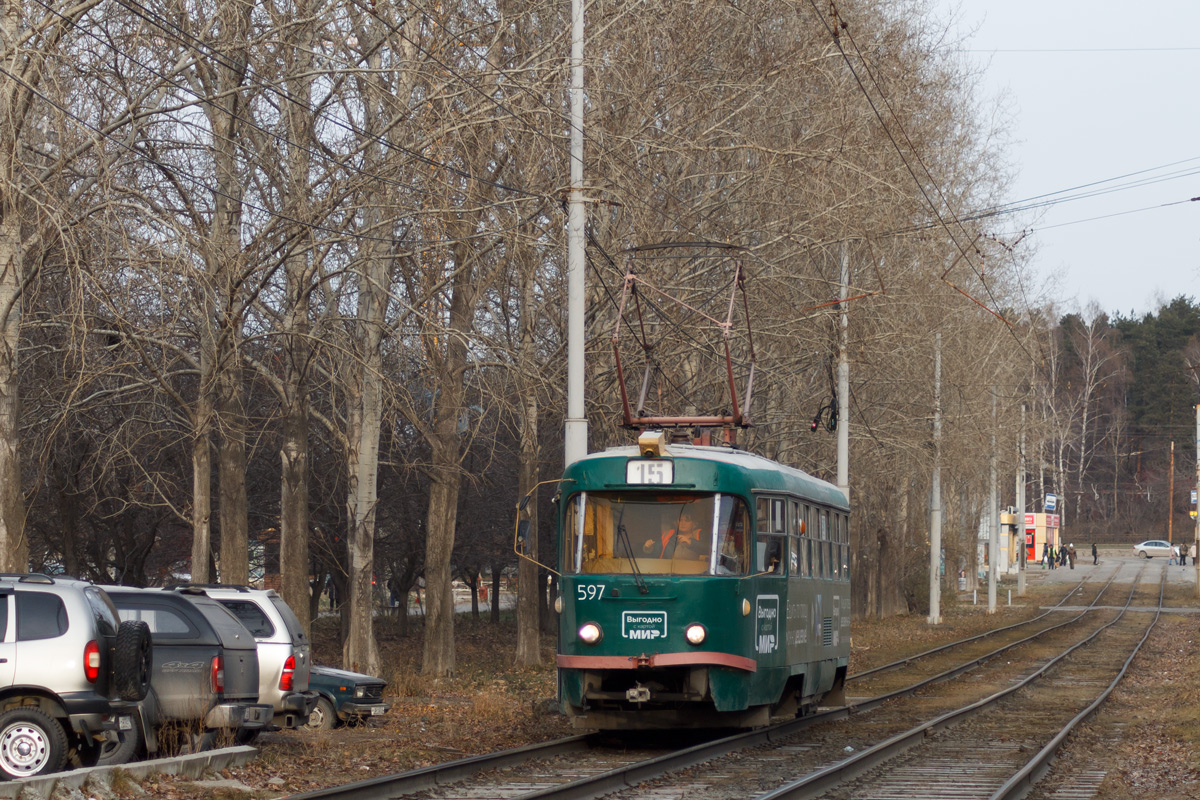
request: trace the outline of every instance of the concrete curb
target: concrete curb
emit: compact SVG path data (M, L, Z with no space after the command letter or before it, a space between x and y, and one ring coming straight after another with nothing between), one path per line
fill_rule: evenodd
M258 756L258 748L248 746L235 746L175 757L149 760L116 766L95 767L66 771L38 777L17 779L0 784L0 798L9 799L38 797L47 798L55 794L71 794L88 782L111 785L114 772L118 770L139 780L157 774L168 774L199 778L208 772L248 763Z

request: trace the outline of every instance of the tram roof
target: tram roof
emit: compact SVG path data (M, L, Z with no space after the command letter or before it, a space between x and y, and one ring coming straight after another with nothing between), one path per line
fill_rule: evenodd
M744 472L755 489L798 492L814 500L847 510L849 506L845 493L833 484L802 471L748 451L721 446L707 446L675 443L667 446L667 456L671 458L688 458L712 461L736 468ZM638 458L641 454L637 446L623 445L588 454L575 463L580 464L612 458Z

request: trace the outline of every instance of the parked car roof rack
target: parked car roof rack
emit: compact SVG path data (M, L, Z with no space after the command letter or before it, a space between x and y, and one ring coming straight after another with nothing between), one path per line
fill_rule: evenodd
M171 585L165 588L175 591L200 590L209 589L226 589L244 592L256 591L255 587L244 585L231 584L209 583L197 584L199 583L183 583Z
M0 573L0 579L16 579L21 582L48 584L54 584L55 582L51 576L41 573Z

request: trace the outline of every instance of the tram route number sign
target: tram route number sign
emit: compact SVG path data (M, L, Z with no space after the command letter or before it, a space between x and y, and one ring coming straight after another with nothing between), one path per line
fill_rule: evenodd
M662 485L674 483L673 461L666 459L637 459L626 462L626 483L641 485Z
M667 611L623 611L621 622L622 636L627 639L646 640L654 640L665 639L667 635Z

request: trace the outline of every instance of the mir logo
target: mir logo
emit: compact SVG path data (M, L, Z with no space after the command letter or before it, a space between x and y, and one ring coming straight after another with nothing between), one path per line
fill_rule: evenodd
M756 651L761 654L775 652L778 646L779 638L779 599L777 595L761 595L756 598L755 618L756 628Z
M627 639L642 640L655 640L664 639L667 635L667 613L663 611L623 611L622 616L622 636Z

